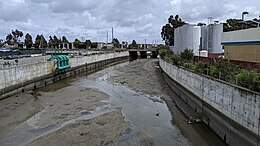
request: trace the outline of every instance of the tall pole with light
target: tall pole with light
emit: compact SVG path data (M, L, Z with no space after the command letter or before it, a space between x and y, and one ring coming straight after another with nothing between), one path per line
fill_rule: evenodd
M246 11L245 11L243 12L242 13L242 29L244 29L244 24L245 26L244 21L244 15L248 15L250 13Z
M260 16L259 14L258 26L259 29L260 26Z
M244 21L244 15L248 15L250 13L245 11L242 13L242 21Z

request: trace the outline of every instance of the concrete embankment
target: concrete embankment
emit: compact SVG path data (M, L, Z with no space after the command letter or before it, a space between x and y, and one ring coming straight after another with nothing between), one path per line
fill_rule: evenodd
M18 65L13 67L7 68L0 70L0 99L3 99L12 95L19 92L24 92L28 90L33 89L40 87L45 86L54 82L70 76L74 75L78 73L87 71L90 72L95 70L105 65L125 59L127 59L129 55L128 52L122 52L120 53L116 53L96 55L70 58L69 65L70 63L71 68L65 70L59 71L55 70L54 61L47 61L30 64L22 65Z
M222 81L211 78L207 76L197 74L189 70L179 67L175 66L164 61L160 59L160 68L164 71L167 82L170 86L185 102L191 106L193 110L201 114L203 121L221 137L227 144L232 145L259 145L259 120L260 94Z

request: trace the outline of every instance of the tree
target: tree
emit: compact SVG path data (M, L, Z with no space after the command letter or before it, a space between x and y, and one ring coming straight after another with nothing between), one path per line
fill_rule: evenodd
M74 47L79 49L82 48L83 44L80 40L76 38L73 43Z
M201 23L201 22L196 25L198 26L206 26L206 24L205 23Z
M39 36L41 37L41 48L44 48L48 47L48 44L44 36L43 35Z
M115 48L120 48L120 43L118 39L117 38L113 38L113 41L112 42Z
M132 42L132 46L135 47L137 47L137 43L134 39Z
M84 44L85 47L83 47L87 49L91 48L92 43L91 40L86 40L84 43Z
M9 46L10 45L14 43L12 34L8 34L6 37L6 42Z
M122 42L123 48L127 48L128 43L124 41Z
M27 49L32 47L33 44L32 37L28 32L25 36L25 41L24 39L25 45Z
M65 47L67 50L68 46L67 44L69 43L69 42L65 36L62 36L62 38L61 42L64 43L64 46L62 44L62 48Z
M166 45L170 45L170 46L174 45L174 29L175 29L182 26L186 24L179 16L180 15L176 15L174 18L171 14L170 17L168 19L168 23L162 27L161 36L163 40L164 40Z
M92 42L91 44L91 48L97 48L98 43L96 42Z
M65 36L62 36L62 43L68 43L69 42Z
M59 48L60 43L60 39L58 39L54 34L53 39L53 44L54 48Z
M4 43L3 39L0 39L0 46L1 48L4 44Z
M13 31L9 34L7 34L6 39L6 41L5 42L9 45L13 45L18 43L19 39L19 38L23 36L23 32L18 30L19 29L14 30L16 31L12 30Z
M40 48L41 40L41 36L39 35L37 35L35 39L34 47L36 48Z
M255 20L253 21L243 21L240 19L228 19L227 18L226 23L223 24L223 29L224 29L223 31L225 32L239 30L249 28L254 28L258 26L257 22L253 22L255 21L259 21L256 18L252 20Z
M49 45L47 45L47 41L45 39L43 35L37 35L35 41L35 45L34 43L35 48L45 48Z
M133 40L131 44L129 46L130 50L132 48L137 48L138 46L135 40Z
M53 40L52 36L49 36L48 47L50 48L54 48Z
M18 30L17 28L14 32L12 29L12 33L15 44L16 43L20 40L18 39L23 36L23 32Z

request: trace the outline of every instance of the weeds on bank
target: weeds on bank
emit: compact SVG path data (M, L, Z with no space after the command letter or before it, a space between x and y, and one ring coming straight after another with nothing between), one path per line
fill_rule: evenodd
M199 74L203 74L214 78L222 80L229 83L244 87L257 92L260 92L260 73L256 71L253 70L243 69L231 63L227 60L221 59L222 58L216 59L216 63L211 63L199 61L194 61L193 58L193 51L187 49L180 53L180 55L176 55L166 46L160 46L159 49L159 54L161 58L162 59L167 62L173 64L177 66L181 66L185 68L193 71Z

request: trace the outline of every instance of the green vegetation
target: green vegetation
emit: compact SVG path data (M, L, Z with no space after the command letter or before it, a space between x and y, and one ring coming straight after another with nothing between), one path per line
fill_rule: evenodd
M28 32L25 36L25 42L26 48L31 48L33 44L32 37Z
M0 47L4 46L6 44L13 46L16 48L18 47L22 48L23 46L24 45L28 49L35 47L33 48L65 48L67 49L72 48L72 44L78 49L84 49L97 48L98 44L97 42L90 42L92 41L88 39L86 40L81 42L80 40L76 38L74 41L75 42L70 43L66 37L67 36L63 36L60 38L55 35L53 36L49 36L49 39L47 43L47 41L44 36L45 35L36 35L35 39L33 40L32 34L26 33L23 45L22 43L23 42L19 39L23 37L23 32L17 29L16 30L12 30L12 32L8 34L7 35L5 40L1 39L0 40ZM113 41L114 45L118 48L120 48L120 44L117 38L116 37ZM127 45L127 42L124 42L124 45Z
M75 39L73 43L74 47L77 48L83 48L84 46L84 45L79 39Z
M176 15L174 18L171 14L170 17L168 19L168 23L164 26L162 27L161 36L163 40L164 40L166 45L168 45L173 46L174 44L174 29L175 29L182 26L186 24L179 16L180 15Z
M37 35L35 40L34 47L37 48L45 48L49 45L47 45L47 41L45 39L43 35Z
M236 76L238 80L238 83L242 86L249 89L260 92L260 73L258 73L254 71L250 71L243 69L241 70L240 70L238 74Z
M132 49L136 49L138 46L136 41L134 40L133 39L132 44L129 45L129 48Z
M180 57L185 60L188 61L192 60L194 55L193 50L185 49L184 51L180 53Z
M120 43L118 39L117 38L113 38L113 41L112 42L115 48L120 48Z
M9 45L13 44L17 44L19 40L19 37L20 39L23 35L23 32L18 30L17 28L16 30L12 30L12 32L6 36L6 41L5 42Z
M214 78L222 80L226 82L244 87L254 91L260 92L260 73L252 70L241 69L240 67L230 63L228 60L220 59L216 59L215 63L210 64L207 62L193 62L193 53L192 51L187 49L180 53L180 55L174 55L169 48L169 47L164 46L160 46L159 49L159 54L161 58L162 59L167 62L173 64L177 66L182 66L199 74L202 74L207 75Z
M245 23L243 20L239 19L227 19L225 24L224 22L223 31L225 32L239 30L247 28L247 29L250 28L255 28L259 25L256 22L259 20L256 18L254 18L253 21L249 21Z

